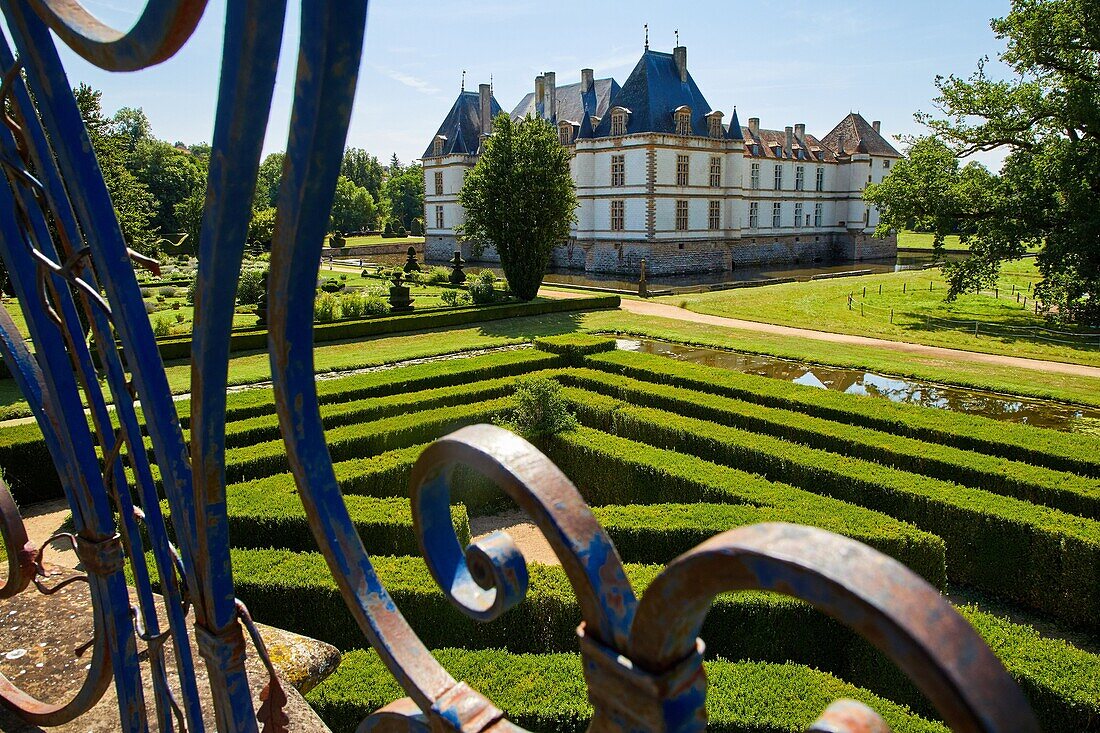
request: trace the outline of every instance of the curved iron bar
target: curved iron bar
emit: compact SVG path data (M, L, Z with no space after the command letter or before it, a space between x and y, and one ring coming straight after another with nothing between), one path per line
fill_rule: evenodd
M639 605L627 656L650 672L660 674L696 656L697 637L716 594L744 590L767 590L805 600L853 629L890 657L937 709L954 732L1037 733L1038 725L1022 693L978 634L931 585L897 561L855 541L819 529L779 523L768 523L730 530L707 541L671 562L647 589ZM675 708L677 701L701 700L706 691L701 666L692 688L680 691L665 707ZM667 729L694 730L691 724Z
M123 32L105 24L88 11L76 0L27 0L42 21L50 28L73 50L89 62L109 71L134 71L160 63L174 55L192 34L202 16L208 0L150 0L130 31Z
M27 588L35 574L37 550L29 540L24 523L18 508L7 484L0 477L0 530L7 559L8 571L3 583L0 587L0 599L11 598Z
M525 559L506 533L496 532L462 550L454 531L451 516L451 470L461 464L491 479L532 518L557 555L575 591L588 632L607 645L626 647L637 603L616 549L570 480L553 463L527 441L509 431L490 425L477 425L461 429L427 446L414 465L410 479L414 528L429 569L452 603L474 618L486 621L496 618L522 600L528 586Z
M0 251L10 271L38 352L33 358L0 307L0 346L46 435L77 523L76 546L89 572L96 627L93 648L108 670L114 665L124 730L145 730L135 637L159 648L168 633L179 634L189 603L194 602L199 647L211 672L219 730L252 731L257 725L241 660L243 641L239 617L255 632L232 593L224 483L224 389L234 294L283 25L284 1L230 0L210 186L204 211L192 378L195 406L189 457L125 244L48 28L81 55L107 69L136 69L159 63L177 50L200 19L206 0L153 0L126 34L100 23L74 0L0 0L43 114L36 116L5 44L0 45L4 87L24 113L23 125L5 115L0 155L11 189L0 189ZM1033 722L1020 694L979 639L935 592L867 548L819 531L757 527L724 534L674 561L638 603L612 544L566 477L527 442L485 426L462 430L427 449L414 470L413 499L418 535L433 574L455 604L476 618L492 619L520 601L527 586L524 557L504 533L462 549L449 525L449 471L458 462L487 474L533 516L562 560L582 608L581 646L595 711L592 730L697 730L705 724L705 682L697 633L715 592L739 588L775 589L816 603L884 647L961 730L1002 731L1009 715L1028 732ZM415 635L378 579L343 503L323 436L313 375L312 305L322 239L341 161L363 42L367 0L304 2L294 109L272 251L270 351L280 426L310 525L356 620L410 695L364 721L362 730L516 730L488 700L445 672ZM136 563L140 597L146 582L135 508L118 458L124 443L153 526L149 527L162 580L175 596L169 606L170 630L163 633L130 608L120 570L124 549ZM179 537L179 553L168 543L133 406L122 395L141 399ZM114 433L77 320L72 288L76 290L92 325L123 425ZM827 709L814 729L838 731L882 723L870 710L840 702ZM277 688L269 685L261 716L276 729L283 726ZM177 662L186 687L191 672L186 637L177 637ZM58 226L64 259L58 257L45 222L48 210ZM130 383L113 348L115 329L134 374ZM954 655L936 632L963 637L965 655ZM903 591L928 609L923 616L890 596ZM817 552L849 552L839 564L821 563ZM109 457L103 478L95 463L95 441ZM107 298L84 264L85 242ZM91 406L94 440L80 405L83 393ZM165 731L172 725L158 690L158 709ZM121 512L121 536L114 532L111 501ZM868 577L860 562L884 566ZM177 559L185 585L175 583ZM184 701L189 717L199 705ZM980 682L965 689L967 674Z
M224 477L225 398L236 292L250 219L263 141L273 93L284 22L286 0L231 0L228 4L220 87L207 192L199 242L199 258L192 343L191 398L191 451L195 510L202 519L194 524L196 544L204 550L195 557L194 571L201 582L194 598L197 627L201 630L200 647L214 689L228 693L214 695L218 730L250 730L257 724L244 671L244 641L232 579Z

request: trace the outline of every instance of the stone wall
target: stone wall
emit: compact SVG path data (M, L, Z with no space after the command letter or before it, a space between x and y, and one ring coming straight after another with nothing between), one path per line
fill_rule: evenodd
M642 258L646 259L647 273L653 275L679 275L703 272L720 272L748 265L808 263L818 261L885 259L897 256L897 236L879 239L863 233L830 233L819 235L764 237L694 242L606 241L574 241L554 249L551 258L552 267L589 272L637 276ZM454 236L429 236L425 245L425 259L433 263L450 260L457 247L465 259L472 262L499 263L499 257L492 247L487 247L477 259L472 258L469 243L459 244Z

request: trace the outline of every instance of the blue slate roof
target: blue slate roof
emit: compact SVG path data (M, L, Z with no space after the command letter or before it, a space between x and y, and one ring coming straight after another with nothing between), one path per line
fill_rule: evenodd
M480 146L481 123L480 114L480 100L479 93L475 91L465 91L460 93L453 106L423 154L425 158L434 156L434 138L441 135L446 137L443 154L462 154L473 155L478 153ZM491 117L495 117L503 111L494 96L490 98Z
M726 138L733 140L745 140L737 113L736 107L734 107L731 120L727 131Z
M675 133L675 125L673 113L678 107L685 105L691 108L693 134L704 137L708 135L707 115L711 108L688 72L686 82L681 82L680 75L672 54L647 50L622 86L621 91L611 99L611 107L624 107L631 111L627 126L627 134L648 132ZM595 132L597 137L609 136L611 128L611 115L605 115Z
M583 116L604 116L609 108L611 100L620 90L619 84L613 78L595 79L588 92L582 93L580 83L556 86L556 97L557 105L556 116L551 119L556 122L564 120L580 123ZM529 92L512 111L511 115L516 121L528 115L536 115L543 112L536 104L534 92Z

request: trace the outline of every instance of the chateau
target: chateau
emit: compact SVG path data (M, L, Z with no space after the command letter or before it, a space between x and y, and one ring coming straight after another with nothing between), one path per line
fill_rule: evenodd
M878 213L861 200L865 185L883 180L900 154L880 133L880 122L869 123L858 113L849 114L821 139L807 133L803 123L780 130L762 129L758 117L742 127L735 107L728 116L710 107L688 70L687 47L679 46L670 54L647 49L622 86L613 79L595 79L593 69L582 69L578 83L558 86L554 71L537 76L533 89L511 112L513 119L533 115L555 124L562 143L573 150L571 169L580 204L569 241L556 248L551 264L572 269L637 276L642 257L652 275L728 270L741 265L843 258L860 260L895 256L897 238L873 239ZM462 91L424 154L426 253L430 259L447 260L458 247L466 257L470 246L458 242L453 229L464 221L457 196L466 172L475 165L483 138L490 133L492 118L502 111L489 85L481 84L477 93ZM481 258L491 262L497 255L488 248Z

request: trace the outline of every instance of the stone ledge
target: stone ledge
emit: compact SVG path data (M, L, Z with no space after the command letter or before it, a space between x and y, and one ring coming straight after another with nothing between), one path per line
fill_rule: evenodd
M69 699L81 685L90 652L79 658L73 654L73 649L91 638L91 613L89 592L86 583L77 582L48 597L41 594L32 586L18 596L0 603L0 672L30 693L51 703ZM327 733L328 729L301 696L334 671L340 660L340 652L329 644L257 623L289 699L285 711L290 720L289 730L295 733ZM102 699L89 711L71 723L47 730L67 733L82 733L119 730L117 699L113 683ZM260 692L267 681L266 670L249 642L247 646L246 663L253 700L258 701ZM194 654L207 731L216 731L205 668L198 655ZM10 711L0 708L0 731L7 733L27 733L44 729L25 723ZM143 677L150 730L157 729L147 657L142 654ZM179 701L172 645L169 641L164 647L174 694ZM48 567L51 574L47 581L51 586L76 572L68 569ZM194 640L193 615L188 616L190 637Z

